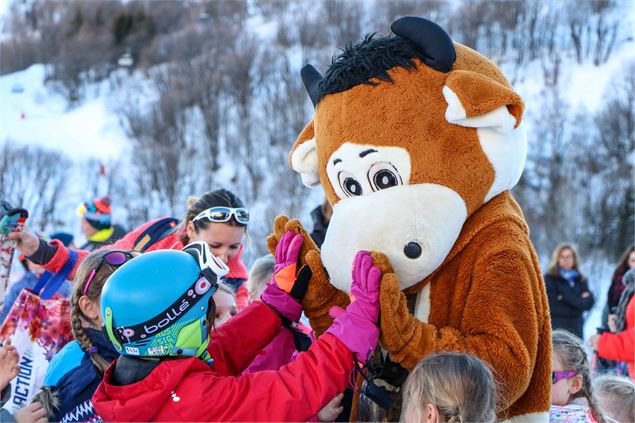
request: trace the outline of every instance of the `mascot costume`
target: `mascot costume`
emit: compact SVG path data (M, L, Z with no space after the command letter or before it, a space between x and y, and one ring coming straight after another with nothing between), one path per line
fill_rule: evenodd
M316 247L298 220L278 216L268 243L272 252L284 231L292 230L305 236L300 265L309 265L313 276L302 306L318 336L331 324L330 307L348 305L353 258L358 250L372 251L375 264L382 270L381 290L380 343L366 380L380 391L395 394L408 373L422 357L436 351L466 352L480 357L492 367L499 387L498 419L515 422L548 421L551 383L551 332L547 298L538 262L521 209L510 193L522 174L527 148L523 120L523 102L497 66L477 52L453 41L440 26L423 18L403 17L392 23L390 36L370 36L346 48L334 61L323 76L309 64L302 69L303 80L316 112L297 140L290 154L290 164L308 187L321 184L334 210L322 249ZM375 398L378 391L361 391ZM390 421L399 415L387 413ZM360 414L363 403L357 399Z

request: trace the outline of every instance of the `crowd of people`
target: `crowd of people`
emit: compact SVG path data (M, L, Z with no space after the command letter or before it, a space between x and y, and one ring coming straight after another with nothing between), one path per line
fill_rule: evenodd
M55 233L49 238L26 229L10 235L17 243L26 274L8 289L0 318L5 323L22 289L33 289L41 281L68 269L68 280L56 287L54 295L70 300L70 323L73 339L51 358L42 386L29 404L13 413L1 410L1 421L33 422L50 421L347 421L350 417L350 400L344 400L354 370L366 361L376 346L379 335L379 282L382 274L369 253L359 252L354 261L351 292L354 301L337 315L327 332L315 340L300 304L310 280L305 268L297 268L298 259L304 240L301 235L287 231L278 242L275 254L256 259L248 271L242 260L243 244L250 218L248 209L234 193L221 188L190 199L184 219L160 218L146 223L128 233L112 221L111 199L103 196L84 203L78 210L87 242L77 249L70 233ZM635 422L635 247L628 248L613 274L605 310L605 327L583 344L583 315L594 306L595 299L581 270L578 252L570 243L556 247L545 277L553 332L551 421ZM413 368L403 389L402 421L411 422L496 422L497 388L494 375L486 363L473 355L439 351L424 358ZM0 351L0 389L7 390L20 371L18 352L7 340ZM313 210L314 230L311 237L318 246L322 244L332 211L327 202Z

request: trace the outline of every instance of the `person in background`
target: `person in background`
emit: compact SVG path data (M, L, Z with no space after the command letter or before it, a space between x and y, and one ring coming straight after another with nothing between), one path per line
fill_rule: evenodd
M416 366L409 376L405 384L402 408L403 412L401 420L406 423L469 422L480 422L487 423L496 421L496 387L493 375L487 364L475 356L461 353L445 352L439 352L425 357Z
M560 421L565 422L596 422L601 423L605 422L596 402L591 384L590 365L582 340L570 332L560 329L555 329L552 334L552 384L550 422Z
M253 264L249 272L249 280L247 284L249 295L249 302L251 302L259 299L267 284L273 275L275 262L272 255L268 254L257 259Z
M71 301L71 322L73 336L75 340L65 345L51 361L48 367L42 390L36 399L46 408L48 420L56 422L91 421L101 420L94 410L91 398L109 365L119 354L105 336L101 329L103 321L99 303L103 287L108 277L119 267L133 258L133 252L116 250L100 250L92 253L82 262L76 273Z
M96 198L90 201L82 203L78 208L77 213L81 220L81 231L85 236L87 241L79 248L83 250L92 251L106 245L113 244L124 236L127 232L119 225L113 225L112 220L111 196L105 196Z
M615 320L617 308L623 291L626 286L623 280L624 276L630 269L635 268L635 245L626 249L623 253L613 273L607 296L607 301L605 309L606 319L603 317L605 327L609 327L608 323Z
M60 231L53 233L50 235L50 239L53 240L59 240L64 246L72 248L76 248L76 245L74 243L74 237L71 233Z
M611 331L596 335L594 335L589 339L588 344L593 350L597 351L597 355L601 358L625 362L628 370L629 377L635 381L635 269L631 269L624 275L623 280L625 286L616 311L616 317L613 322L609 322Z
M550 309L552 329L563 329L573 333L580 338L583 338L583 326L584 320L583 313L591 309L595 300L589 289L587 281L580 272L578 255L574 247L569 244L560 244L554 251L549 269L544 276Z
M324 241L329 223L332 216L332 209L330 204L325 196L322 204L314 209L311 213L312 220L314 225L313 230L310 235L313 240L319 248Z

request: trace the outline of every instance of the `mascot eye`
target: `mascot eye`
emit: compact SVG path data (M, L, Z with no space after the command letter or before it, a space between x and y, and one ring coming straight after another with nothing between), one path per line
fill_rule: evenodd
M339 181L342 189L347 196L359 196L363 194L363 189L360 183L353 177L351 175L344 172L340 172L338 176Z
M371 168L368 174L369 181L375 190L381 190L393 187L402 184L401 178L395 167L389 163L375 163Z

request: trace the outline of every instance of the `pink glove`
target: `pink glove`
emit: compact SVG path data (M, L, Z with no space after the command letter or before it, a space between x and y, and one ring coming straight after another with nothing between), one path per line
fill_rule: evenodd
M352 301L344 312L340 314L335 307L328 313L336 319L326 332L336 336L352 352L357 355L357 359L366 362L376 347L379 334L377 323L380 309L379 300L381 271L373 265L371 254L365 251L359 251L356 256L353 270L351 291Z
M271 307L280 314L293 322L299 321L302 310L301 305L298 300L301 299L306 291L310 277L310 272L307 276L305 272L296 273L298 257L303 243L303 237L295 232L286 232L281 238L276 250L275 255L274 275L261 296L261 300Z

